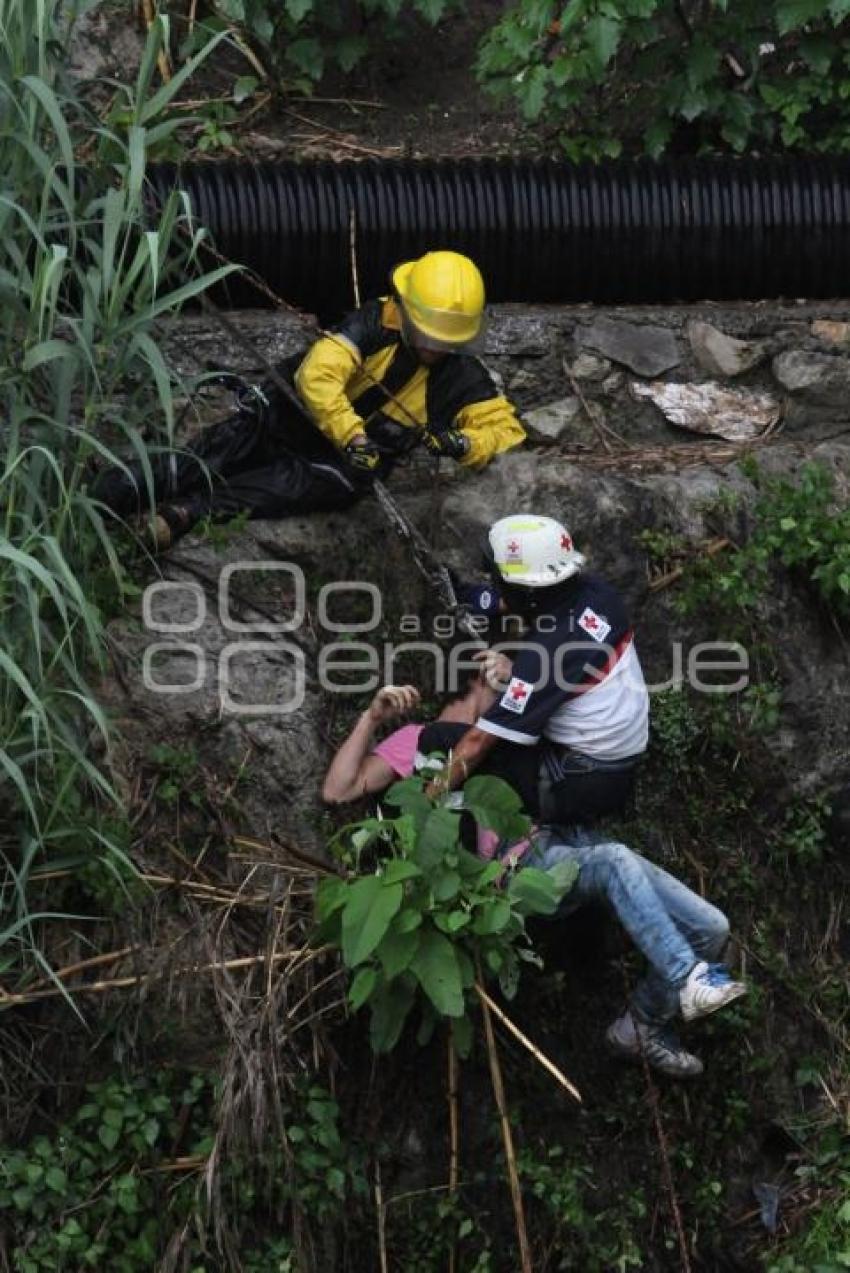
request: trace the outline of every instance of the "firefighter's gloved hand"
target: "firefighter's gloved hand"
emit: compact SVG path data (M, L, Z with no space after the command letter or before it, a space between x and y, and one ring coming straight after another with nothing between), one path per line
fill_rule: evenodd
M361 474L374 474L380 462L380 452L375 444L367 440L360 442L351 442L345 448L345 455L351 467Z
M426 432L424 439L425 446L432 455L449 458L455 460L461 460L468 452L470 448L470 441L461 430L451 428L438 433Z

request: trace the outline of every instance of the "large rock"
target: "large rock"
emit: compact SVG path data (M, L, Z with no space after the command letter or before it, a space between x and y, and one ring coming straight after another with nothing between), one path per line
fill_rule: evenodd
M657 377L681 363L681 351L677 340L668 328L649 325L642 325L604 318L600 318L578 336L581 345L595 351L616 362L623 364L640 376Z
M734 377L742 374L756 366L766 357L766 348L761 342L743 341L728 335L715 326L700 320L692 320L687 325L686 333L694 356L699 366L713 376Z
M772 366L774 375L782 387L792 394L804 397L808 403L842 411L850 416L850 403L847 398L850 393L850 359L834 354L824 354L800 350L790 350L775 356Z
M577 397L566 397L523 414L522 421L531 441L541 443L554 443L567 439L582 414L582 405Z

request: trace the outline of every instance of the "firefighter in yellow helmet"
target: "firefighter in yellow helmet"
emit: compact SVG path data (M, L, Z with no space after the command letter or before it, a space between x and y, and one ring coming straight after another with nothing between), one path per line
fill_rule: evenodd
M363 469L379 469L383 457L423 439L432 451L474 468L486 464L493 456L520 443L525 435L514 411L476 355L483 343L485 291L480 271L467 256L441 249L395 267L391 277L393 295L365 304L334 332L314 345L298 369L294 382L322 432Z
M350 505L369 491L372 478L385 476L397 460L422 441L433 453L475 469L520 443L525 435L513 408L476 354L483 341L485 292L481 274L469 257L441 249L395 267L391 276L391 294L365 303L308 349L276 368L289 381L303 406L302 412L272 383L247 397L238 413L201 433L184 451L150 458L157 512L153 539L161 551L203 517L222 520L246 512L253 518L272 518ZM94 495L121 516L145 511L147 488L140 466L131 465L105 473L95 487Z

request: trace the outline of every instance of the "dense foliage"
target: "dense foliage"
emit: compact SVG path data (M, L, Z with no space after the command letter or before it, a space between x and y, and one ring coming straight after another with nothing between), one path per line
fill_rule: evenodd
M399 19L412 13L433 25L448 13L461 6L461 0L366 0L362 3L343 5L331 0L212 0L210 16L204 19L201 29L209 32L233 28L257 46L268 65L287 87L307 91L333 65L348 73L390 35L399 31Z
M485 37L477 66L484 81L519 98L525 117L558 136L571 158L614 156L635 145L656 156L671 145L691 151L725 149L734 151L796 148L845 151L850 113L850 6L846 0L611 0L573 0L566 6L554 0L519 0Z

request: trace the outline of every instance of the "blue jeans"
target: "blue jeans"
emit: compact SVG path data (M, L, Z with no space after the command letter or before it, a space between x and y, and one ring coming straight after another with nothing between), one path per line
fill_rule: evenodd
M575 827L546 827L536 836L534 848L523 864L546 870L563 861L578 863L579 875L558 913L567 915L585 903L602 901L611 909L651 965L632 995L630 1006L636 1017L654 1026L668 1023L680 1009L678 993L695 963L717 961L729 936L729 924L724 914L669 874L623 844L605 838L603 833Z

